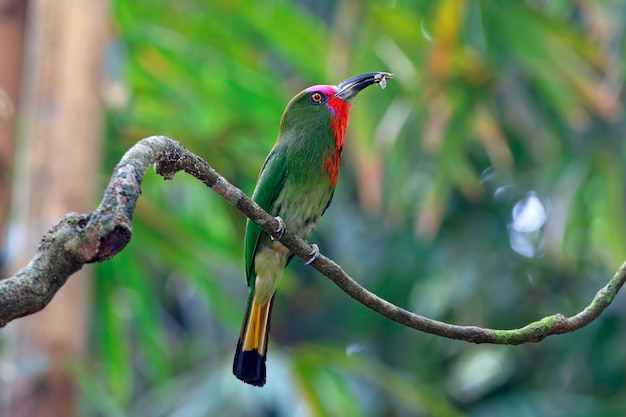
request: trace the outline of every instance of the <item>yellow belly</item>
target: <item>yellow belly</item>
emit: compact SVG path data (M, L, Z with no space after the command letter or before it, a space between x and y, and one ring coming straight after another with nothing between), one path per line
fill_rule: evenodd
M255 302L260 305L264 305L270 300L278 285L286 264L289 253L288 249L278 242L271 241L266 244L259 245L254 259L256 274L254 297Z

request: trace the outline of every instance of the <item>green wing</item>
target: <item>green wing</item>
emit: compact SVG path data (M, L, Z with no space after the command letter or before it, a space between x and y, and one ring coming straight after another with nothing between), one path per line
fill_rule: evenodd
M268 156L261 170L252 198L260 207L271 214L276 200L283 187L287 173L283 148L275 146ZM248 219L246 226L245 240L244 244L245 256L246 280L249 287L251 277L255 276L254 261L254 255L263 230L255 223Z

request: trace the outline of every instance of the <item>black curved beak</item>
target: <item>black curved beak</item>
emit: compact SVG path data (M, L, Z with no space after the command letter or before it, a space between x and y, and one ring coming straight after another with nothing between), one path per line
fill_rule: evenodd
M371 72L352 77L344 81L337 85L337 92L335 96L346 100L350 100L356 96L363 89L371 85L380 83L383 88L386 84L386 80L393 77L393 73L381 72Z

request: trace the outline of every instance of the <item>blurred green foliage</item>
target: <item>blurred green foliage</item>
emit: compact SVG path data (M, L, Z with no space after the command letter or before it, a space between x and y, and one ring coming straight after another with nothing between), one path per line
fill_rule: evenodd
M340 180L333 204L310 239L368 289L395 303L435 319L498 328L518 327L556 311L570 316L582 309L626 256L623 88L625 1L386 0L382 1L112 0L111 14L117 37L107 56L109 110L103 183L124 151L143 137L159 133L177 139L250 195L258 172L276 136L281 113L289 98L308 85L335 83L358 73L380 70L396 73L385 91L370 88L355 100ZM230 369L246 295L242 254L244 217L195 180L180 174L169 184L149 172L135 213L133 241L120 255L98 267L92 363L75 369L84 394L85 414L103 416L569 416L601 416L625 414L626 372L626 313L623 294L595 323L580 331L524 346L477 346L418 333L391 322L357 304L313 270L294 261L284 276L274 308L267 387L259 390L236 381Z

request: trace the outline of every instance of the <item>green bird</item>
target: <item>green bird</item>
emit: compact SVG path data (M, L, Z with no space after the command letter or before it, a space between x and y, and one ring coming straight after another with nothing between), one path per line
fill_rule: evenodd
M303 90L289 102L282 116L277 141L262 166L252 198L259 206L277 218L281 227L277 232L284 233L285 228L306 240L319 219L330 205L339 174L341 158L352 99L363 89L376 83L385 88L387 78L391 78L392 74L384 72L373 72L352 77L336 86L330 85L316 85ZM266 383L266 357L270 316L276 289L285 268L294 255L289 250L262 230L256 223L247 220L244 249L246 278L249 289L247 306L234 359L233 372L236 377L246 383L260 387ZM312 262L320 252L314 244L314 249L308 263Z

